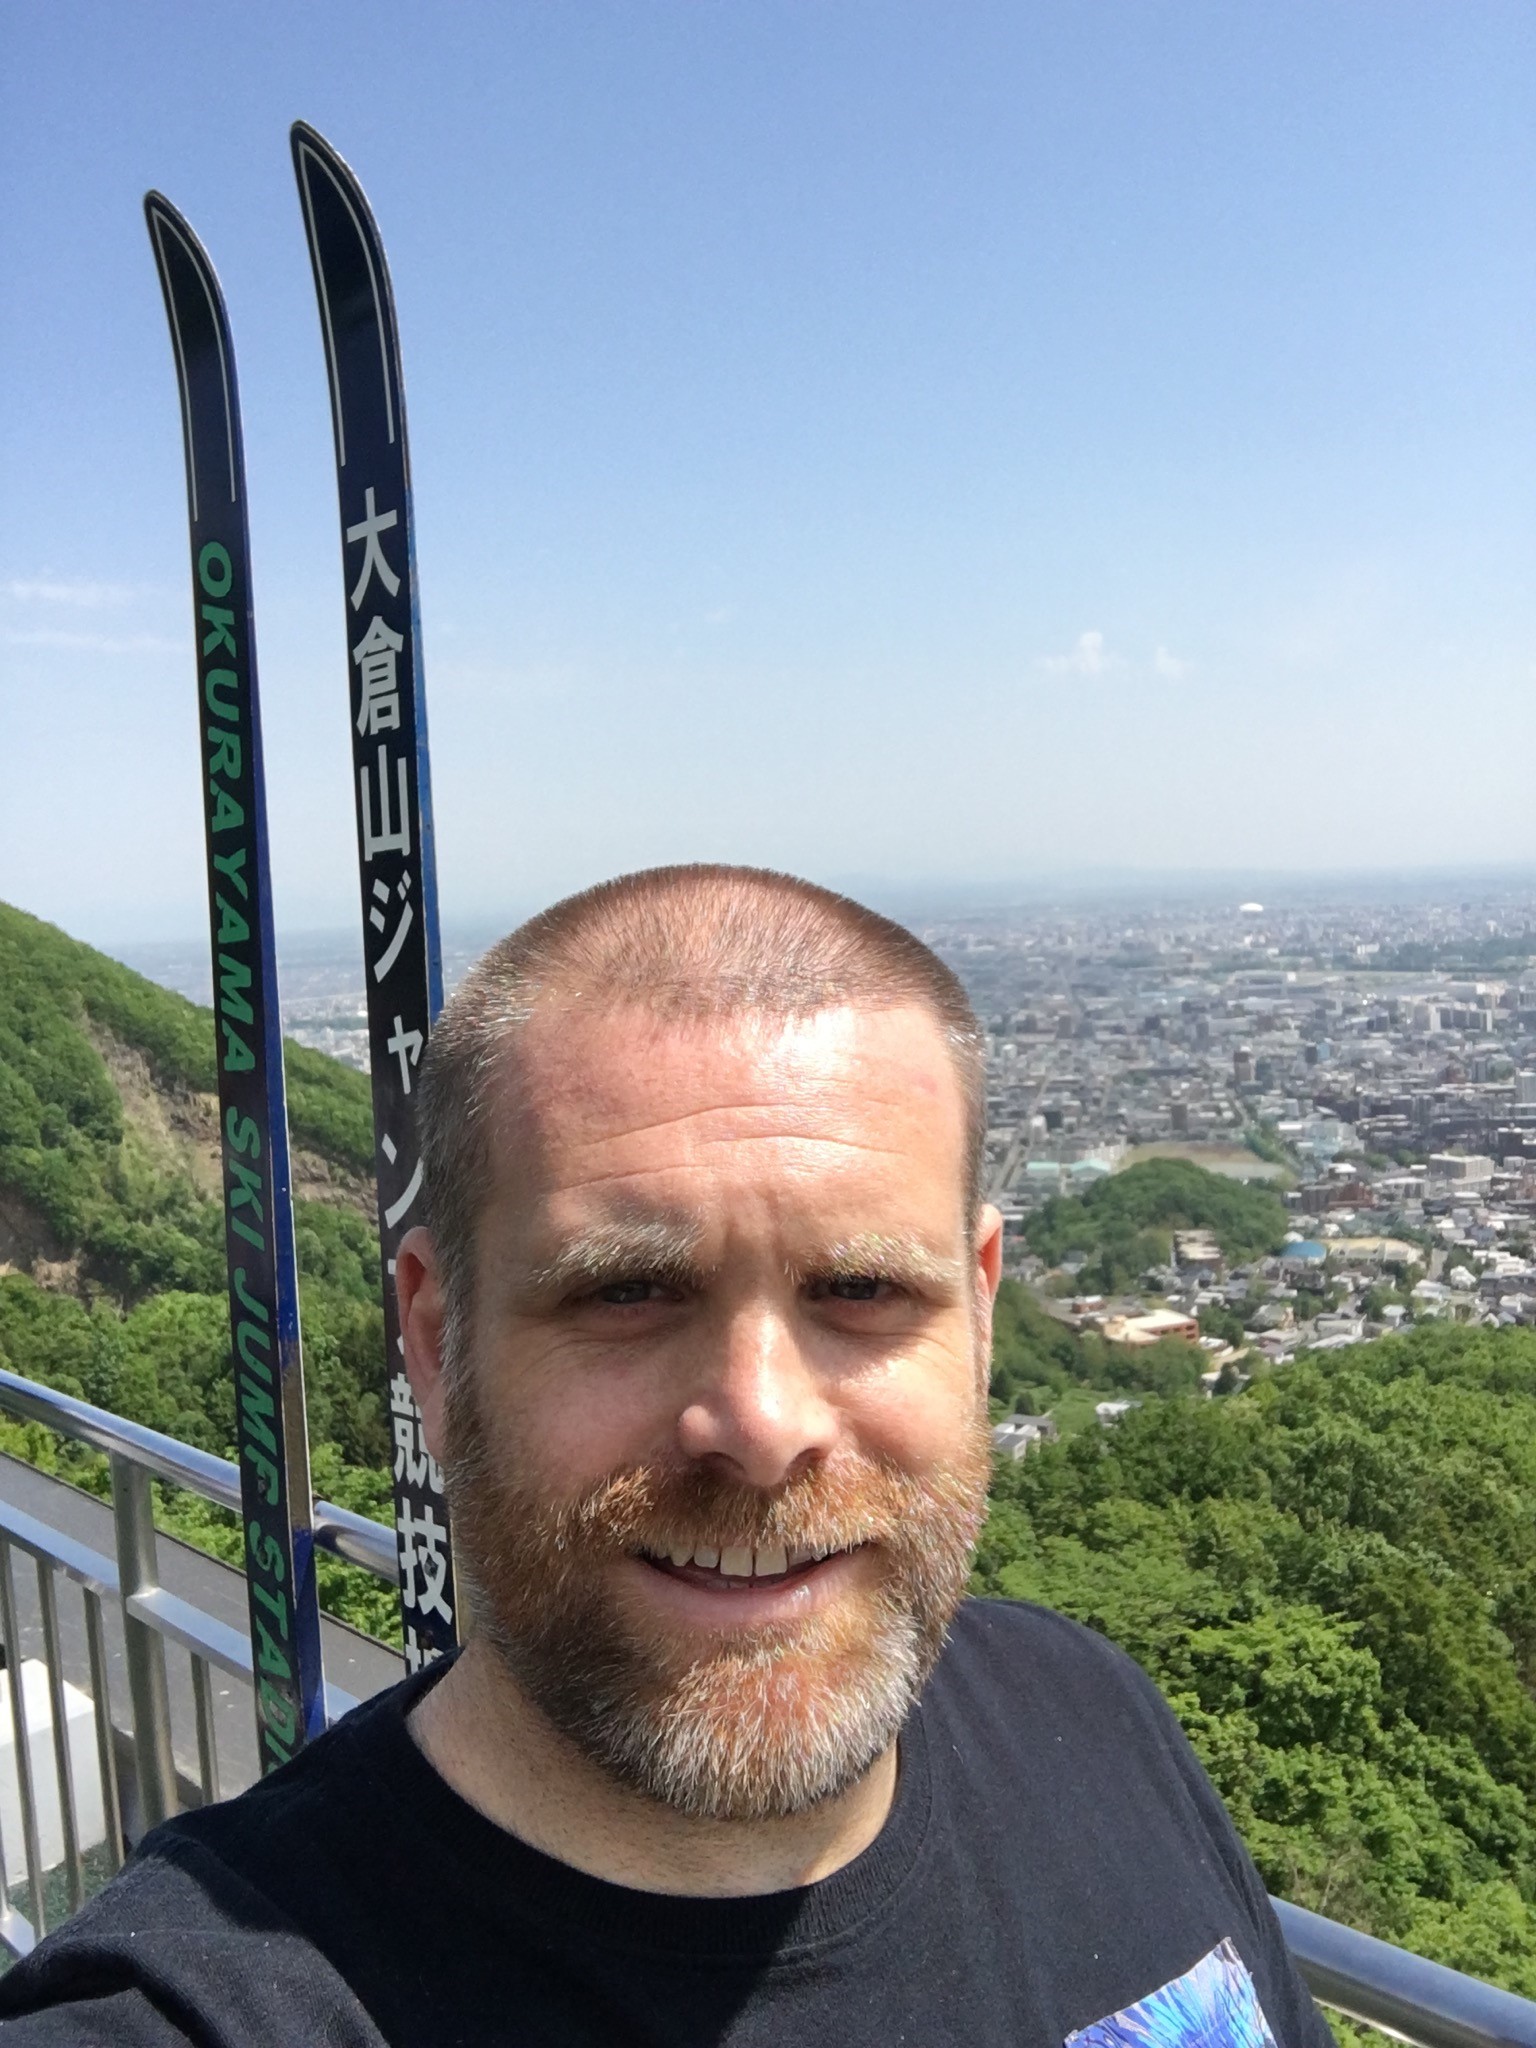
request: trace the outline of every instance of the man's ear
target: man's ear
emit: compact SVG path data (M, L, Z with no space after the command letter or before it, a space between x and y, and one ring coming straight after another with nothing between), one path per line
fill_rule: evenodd
M992 1343L992 1312L1002 1273L1003 1219L993 1205L983 1205L977 1219L975 1252L976 1270L975 1275L976 1363L983 1402L990 1382Z
M976 1256L980 1279L986 1288L989 1299L995 1299L1002 1275L1004 1225L1002 1216L995 1206L986 1203L981 1208L977 1223Z
M443 1347L445 1305L438 1259L431 1234L424 1226L412 1228L401 1240L395 1257L395 1280L406 1371L422 1417L427 1449L440 1464L443 1457Z

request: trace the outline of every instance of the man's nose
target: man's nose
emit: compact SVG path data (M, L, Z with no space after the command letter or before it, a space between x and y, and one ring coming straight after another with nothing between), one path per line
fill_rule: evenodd
M792 1325L775 1309L757 1307L732 1313L710 1348L678 1419L678 1444L687 1457L712 1461L742 1482L766 1489L781 1484L831 1451L837 1438L837 1416L824 1377L805 1354Z

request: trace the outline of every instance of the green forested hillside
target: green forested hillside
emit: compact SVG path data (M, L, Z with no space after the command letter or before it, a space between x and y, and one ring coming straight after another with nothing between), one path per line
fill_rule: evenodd
M181 1130L190 1145L196 1133L199 1107L217 1088L212 1014L144 979L52 927L0 903L0 1184L13 1208L22 1203L62 1256L82 1256L89 1277L127 1298L156 1287L219 1285L219 1215L196 1200L199 1190L189 1159L125 1113L119 1077L108 1067L138 1066L163 1103L182 1106ZM371 1172L372 1142L368 1087L364 1077L290 1041L286 1061L292 1142L356 1176Z
M976 1568L978 1589L1051 1603L1117 1639L1154 1674L1188 1728L1276 1891L1532 1995L1536 1983L1536 1332L1437 1328L1296 1364L1216 1402L1186 1394L1189 1359L1159 1379L1154 1350L1126 1366L1156 1398L1108 1432L1094 1427L1000 1470ZM229 1450L233 1420L220 1246L210 1016L31 919L0 907L0 1363L221 1452ZM290 1047L306 1365L317 1489L387 1519L389 1443L380 1401L382 1328L368 1182L368 1095L360 1075ZM1272 1195L1185 1182L1181 1162L1153 1162L1046 1212L1041 1247L1114 1252L1184 1223L1214 1228L1232 1255L1262 1248L1277 1225ZM994 1390L1049 1405L1115 1366L1010 1283L999 1304ZM395 1629L390 1590L322 1560L325 1603L387 1636ZM101 1461L22 1425L0 1422L0 1446L101 1486ZM167 1524L233 1558L239 1535L216 1511L162 1494Z
M1000 1471L976 1582L990 1592L1044 1601L1122 1643L1153 1675L1178 1711L1275 1891L1536 1997L1536 1331L1431 1327L1394 1340L1302 1360L1226 1400L1151 1402L1109 1431L1088 1431Z
M1053 1411L1060 1397L1071 1385L1166 1395L1194 1392L1206 1360L1197 1347L1178 1338L1137 1347L1110 1343L1092 1329L1078 1332L1051 1314L1026 1287L1011 1278L1002 1280L994 1310L991 1394L1009 1410L1040 1414Z
M0 904L0 1364L223 1454L233 1443L233 1376L228 1356L212 1015L33 918ZM370 1187L372 1148L368 1083L362 1075L290 1042L286 1049L308 1402L319 1490L365 1511L383 1511L389 1433L380 1387L383 1332ZM101 1461L0 1420L0 1446L64 1468L83 1484L102 1484ZM323 1586L330 1604L389 1632L391 1599L327 1560ZM237 1558L234 1524L188 1500L162 1495L163 1520Z
M1147 1267L1167 1262L1174 1229L1203 1228L1212 1231L1230 1262L1241 1263L1279 1248L1287 1224L1284 1203L1271 1189L1214 1175L1186 1159L1148 1159L1096 1182L1080 1197L1058 1197L1043 1204L1025 1227L1030 1249L1054 1265L1076 1254L1087 1260L1079 1279L1085 1291L1113 1292L1136 1282Z

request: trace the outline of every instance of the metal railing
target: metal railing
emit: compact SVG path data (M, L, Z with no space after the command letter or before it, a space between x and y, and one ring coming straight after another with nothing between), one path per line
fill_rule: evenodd
M0 1784L0 1943L14 1955L26 1954L47 1928L49 1879L73 1912L83 1901L87 1879L82 1826L82 1777L102 1829L96 1875L110 1875L123 1861L124 1846L187 1803L208 1803L221 1795L214 1697L216 1671L250 1688L254 1667L248 1634L171 1592L162 1584L151 1480L165 1480L240 1516L239 1469L230 1462L0 1368L0 1410L87 1445L108 1458L113 1556L0 1499L0 1645L3 1649L16 1791L9 1810ZM393 1584L397 1575L394 1532L332 1503L315 1502L316 1545ZM187 1653L195 1727L197 1777L188 1785L174 1759L167 1647ZM15 1560L18 1553L32 1560L43 1656L29 1679L17 1598ZM86 1685L72 1686L65 1678L59 1598L64 1589L79 1589ZM126 1728L113 1719L108 1630L119 1637L128 1708ZM332 1723L357 1702L351 1692L326 1684L326 1718ZM94 1742L83 1747L73 1739L87 1702ZM18 1860L27 1890L27 1912L12 1897ZM20 1859L4 1822L8 1817L20 1835ZM45 1857L45 1839L59 1854Z
M234 1464L0 1369L0 1410L92 1446L109 1457L116 1557L109 1558L0 1499L0 1623L13 1728L29 1914L10 1899L4 1838L0 1830L0 1943L17 1955L26 1954L45 1928L43 1844L27 1717L13 1563L17 1551L34 1560L51 1730L50 1740L66 1909L76 1910L84 1894L77 1758L71 1742L57 1595L60 1579L81 1591L96 1771L105 1821L104 1874L121 1865L124 1843L176 1810L184 1795L207 1802L221 1793L210 1678L216 1669L250 1685L253 1659L246 1634L168 1592L160 1583L150 1481L157 1477L240 1513L239 1475ZM1320 2002L1423 2048L1536 2048L1536 2004L1286 1902L1276 1900L1282 1930L1308 1984ZM313 1509L316 1542L337 1556L393 1584L397 1565L393 1531L319 1500ZM173 1761L165 1653L168 1643L189 1653L199 1777L185 1785ZM110 1711L106 1602L119 1614L131 1718L127 1731L116 1729ZM327 1719L332 1722L357 1702L351 1694L326 1684Z
M1321 2003L1424 2048L1530 2048L1536 2041L1536 2003L1287 1902L1276 1900L1274 1906L1287 1942L1313 1994Z

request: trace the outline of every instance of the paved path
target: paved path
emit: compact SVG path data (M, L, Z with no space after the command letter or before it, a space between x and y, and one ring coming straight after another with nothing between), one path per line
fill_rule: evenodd
M113 1518L109 1505L8 1456L0 1455L0 1499L115 1561ZM244 1575L163 1533L158 1538L159 1577L166 1590L244 1634L249 1629ZM337 1621L322 1617L322 1651L326 1680L358 1698L370 1697L404 1676L400 1654ZM221 1791L227 1795L255 1781L257 1760L250 1686L216 1669L212 1673L216 1710L216 1739ZM170 1643L166 1657L173 1726L173 1747L179 1769L195 1783L198 1775L195 1720L189 1655ZM65 1678L89 1693L90 1683L82 1601L78 1589L61 1577L58 1582L62 1656ZM43 1656L35 1572L30 1557L13 1551L13 1567L23 1656ZM130 1722L120 1614L114 1601L104 1602L112 1715L115 1725L126 1729Z

